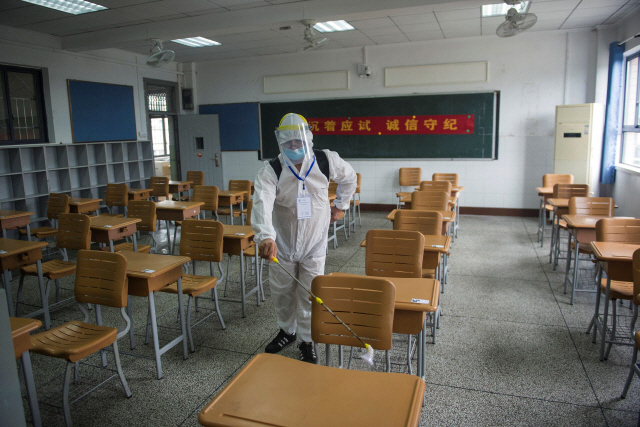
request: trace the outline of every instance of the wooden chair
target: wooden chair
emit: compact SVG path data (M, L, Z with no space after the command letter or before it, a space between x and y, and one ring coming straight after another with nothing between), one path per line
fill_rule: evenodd
M640 219L624 218L605 218L600 220L596 224L596 241L601 242L613 242L633 244L640 244ZM615 341L616 337L617 317L616 300L627 300L631 301L638 298L637 294L634 291L634 282L619 281L615 280L611 280L609 298L612 303L608 305L612 306L611 341ZM602 278L602 268L597 276L600 279L598 284L599 290L596 295L596 304L594 317L587 331L588 334L593 326L595 328L592 341L596 342L597 329L594 324L594 320L599 314L600 301L602 296L606 297L607 278ZM604 359L607 359L613 343L609 343ZM637 317L637 303L634 307L634 324ZM603 314L603 323L609 314L606 310ZM635 282L635 265L634 263L634 280ZM630 330L634 330L633 323ZM600 337L604 340L607 337Z
M430 235L442 235L442 230L443 218L441 213L432 211L404 210L398 210L394 218L393 227L394 230L403 230L418 231L425 236ZM440 279L437 275L442 256L441 252L425 252L423 256L422 271L422 277Z
M598 197L573 197L569 199L568 215L579 215L600 216L605 218L614 216L615 204L612 198ZM569 245L567 249L567 262L570 266L572 256L570 251L574 251L574 269L579 269L579 263L581 254L591 257L593 253L588 242L579 243L573 241L569 233ZM591 292L591 290L577 290L576 284L572 282L572 289L571 304L573 304L576 291L584 291ZM567 287L570 267L567 267L566 271L564 287L564 293L567 294ZM565 221L561 220L560 224L560 228L566 230L568 229ZM578 277L574 270L574 279ZM556 256L556 263L557 265L558 256Z
M155 197L156 201L159 201L159 197L163 197L167 199L169 198L169 178L161 176L154 176L150 178L151 196Z
M193 200L195 202L201 202L206 203L201 208L201 214L204 220L205 211L211 211L213 216L215 216L215 220L218 221L218 195L219 189L215 186L205 186L199 185L194 187ZM171 254L175 253L175 248L177 241L177 229L181 227L182 221L174 221L174 234Z
M546 202L550 195L545 195L540 198L539 218L538 235L538 241L540 241L542 248L544 241L544 233L546 226L546 222L549 210L553 210L547 208ZM557 184L574 184L574 179L573 175L549 174L545 174L543 177L543 182L542 187L547 188L553 188Z
M438 211L450 211L449 195L443 191L414 191L412 194L411 210ZM448 234L449 223L443 222L442 227L442 234Z
M191 351L195 351L191 330L191 310L193 299L207 291L212 290L212 298L222 329L226 328L219 308L216 285L217 279L214 273L214 262L219 264L222 260L224 227L222 223L212 220L187 219L182 222L182 232L180 248L180 256L191 257L193 274L186 274L182 276L182 293L188 297L186 320L188 337ZM196 275L196 261L202 261L209 262L210 276L204 276ZM163 292L177 294L177 282L159 290ZM145 343L149 341L150 319L147 323L147 335ZM200 323L214 313L211 313L199 322ZM196 299L196 311L198 309Z
M422 265L424 249L424 236L416 231L384 230L368 230L366 238L365 274L369 276L386 277L409 277L418 278L422 277Z
M57 240L57 244L63 255L63 260L53 260L45 262L41 264L43 277L47 278L46 291L46 297L48 298L50 290L49 284L51 280L55 280L56 294L56 301L59 301L59 278L69 276L76 273L76 263L69 261L68 258L67 249L80 250L86 250L90 249L91 239L90 222L91 223L89 216L82 214L76 214L66 213L59 216L59 224ZM25 276L38 276L37 265L33 264L22 268L18 291L16 306L16 316L19 316L19 307L21 303L24 280Z
M360 204L361 202L361 174L356 173L357 179L357 186L353 197L350 203L350 208L352 209L351 218L349 223L349 227L353 226L353 232L355 230L356 215L360 226L362 225L361 220ZM357 209L357 216L356 213L356 207Z
M195 202L201 202L205 203L200 209L203 215L204 220L204 211L211 211L212 217L215 216L215 220L218 220L218 196L219 190L217 186L212 186L196 185L193 189L193 193L192 200Z
M143 245L139 243L137 245L137 252L150 253L155 248L156 244L153 234L156 230L157 223L156 206L154 202L150 201L130 201L128 208L128 217L141 219L141 222L136 224L137 230L139 232L147 232L151 237L153 245ZM124 242L119 244L114 245L114 252L127 251L134 251L133 244L129 242ZM110 247L103 247L99 250L110 251Z
M339 369L307 363L278 355L264 353L253 357L227 385L199 412L198 421L201 426L213 427L268 426L294 426L302 424L310 427L327 426L415 426L419 425L425 386L424 380L415 376L400 374ZM300 384L305 384L305 392L300 392Z
M451 197L451 192L452 186L451 182L447 181L420 181L420 191L446 191Z
M77 380L79 361L94 353L112 344L117 373L128 398L132 395L121 367L117 339L126 336L131 324L126 312L128 284L126 273L128 261L121 254L97 251L79 250L77 258L77 269L74 290L79 309L84 315L84 321L71 321L30 337L34 353L66 360L63 387L63 409L66 426L72 426L69 404L69 392L71 369L75 364L76 369L75 376ZM125 329L120 332L115 328L101 325L101 305L118 308L126 324ZM97 324L88 323L89 315L83 304L94 304L95 308ZM106 367L106 358L102 364Z
M242 207L250 200L251 194L251 180L229 180L229 191L246 191L242 201L240 209L233 209L233 217L241 217L243 226L245 223L246 208ZM221 215L225 215L230 216L230 211L231 211L229 207L223 207L218 209L217 213ZM231 224L233 222L232 218L229 219Z
M392 346L392 334L395 300L395 286L387 279L362 276L338 276L318 276L313 279L311 286L312 292L318 297L332 310L359 336L376 350L384 350L388 353ZM335 344L339 346L339 353L342 357L342 345L347 346L364 348L361 342L350 334L324 307L313 301L311 317L311 336L317 351L317 344L322 343L326 344L326 366L330 366L330 345ZM387 358L387 372L390 372L390 364Z
M195 188L195 186L205 186L204 177L204 171L187 171L186 177L186 181L192 181L192 192ZM183 196L181 197L174 197L173 200L176 201L181 201L188 200L190 196Z
M634 319L637 319L638 305L640 305L640 249L634 252L633 257L633 291ZM634 374L640 376L640 367L637 361L638 355L638 351L640 348L640 331L636 331L634 334L634 341L635 347L628 377L622 393L621 398L625 399L634 376ZM635 220L639 222L636 232L640 232L640 220Z
M69 197L67 194L57 193L50 193L47 210L47 216L51 224L51 227L45 226L44 227L32 228L30 231L31 236L37 239L45 239L57 236L58 228L57 224L60 214L69 213ZM19 229L19 236L26 236L27 232L26 229Z
M405 187L410 186L414 187L418 185L421 181L421 168L399 168L399 183L400 187ZM396 193L398 199L397 204L397 208L400 209L401 202L400 201L402 198L412 193L410 192L405 192L401 191Z
M550 256L549 263L553 262L554 256L559 254L560 227L563 223L566 229L566 223L560 219L563 215L568 214L568 208L556 208L554 211L553 207L549 205L550 211L555 212L552 216L552 232L550 248ZM569 199L572 197L589 197L589 186L585 184L555 184L554 187L553 198L565 199ZM554 267L554 272L557 265L557 258Z
M118 217L127 216L127 209L129 200L128 195L129 188L128 185L123 183L124 184L107 184L106 193L106 199L105 203L109 213L101 214L101 216ZM123 207L123 214L119 214L115 211L119 207ZM115 208L113 212L111 208Z
M459 186L459 178L458 174L454 173L434 173L432 176L432 181L447 181L451 182L452 186L456 187Z

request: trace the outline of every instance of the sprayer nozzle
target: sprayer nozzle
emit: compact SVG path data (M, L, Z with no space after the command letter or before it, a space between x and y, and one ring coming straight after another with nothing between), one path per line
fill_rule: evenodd
M373 358L374 360L374 351L371 345L366 343L365 342L366 351L362 356L361 354L360 358L367 362L372 367L374 363Z
M273 258L272 256L272 261L276 263L279 263L278 259L274 256Z
M315 300L317 303L322 304L323 304L322 298L321 300L319 297L316 297Z

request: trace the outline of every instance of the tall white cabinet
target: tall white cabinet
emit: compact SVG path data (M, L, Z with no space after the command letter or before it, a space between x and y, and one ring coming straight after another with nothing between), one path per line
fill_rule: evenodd
M588 184L592 192L597 196L601 165L602 148L604 124L604 108L602 104L592 103L588 104L566 105L556 106L556 117L554 163L553 174L573 174L575 184Z

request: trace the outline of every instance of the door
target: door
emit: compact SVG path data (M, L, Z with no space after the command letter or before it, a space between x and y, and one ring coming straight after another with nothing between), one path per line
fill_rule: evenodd
M214 185L223 190L221 155L218 115L180 115L178 118L178 127L180 159L182 179L186 179L186 173L190 170L196 170L203 171L205 175L205 185Z

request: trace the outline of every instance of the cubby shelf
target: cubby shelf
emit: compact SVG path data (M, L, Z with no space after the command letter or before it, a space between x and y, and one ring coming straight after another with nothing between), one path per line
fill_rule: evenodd
M46 144L19 146L0 146L0 209L24 210L35 212L31 219L34 227L47 220L46 213L49 192L61 192L77 197L105 198L106 184L111 183L126 183L134 189L148 184L150 177L154 175L152 142L148 141L128 141L79 144Z

